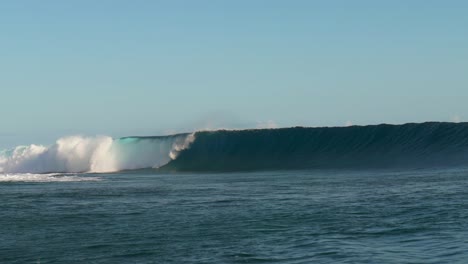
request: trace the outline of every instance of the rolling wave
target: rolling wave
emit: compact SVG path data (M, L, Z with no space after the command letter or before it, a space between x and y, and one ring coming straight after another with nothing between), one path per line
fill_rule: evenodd
M18 147L0 152L0 173L107 172L148 168L156 168L161 171L206 171L279 170L297 169L384 168L407 167L422 168L444 166L468 166L468 123L447 123L429 122L418 124L390 125L308 128L301 127L269 129L201 131L190 134L152 137L127 137L115 139L108 137L85 137L77 136L61 138L52 146L31 145Z

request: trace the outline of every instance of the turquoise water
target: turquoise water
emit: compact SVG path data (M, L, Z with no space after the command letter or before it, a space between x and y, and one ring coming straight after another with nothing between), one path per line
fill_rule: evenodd
M436 170L376 171L284 171L245 173L199 174L155 174L149 171L103 174L4 175L0 177L0 263L466 263L468 242L468 170L462 169Z

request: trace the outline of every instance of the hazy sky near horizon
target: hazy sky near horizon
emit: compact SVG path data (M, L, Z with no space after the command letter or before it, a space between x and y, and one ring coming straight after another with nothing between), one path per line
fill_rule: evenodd
M354 0L295 1L253 0L217 1L212 0L122 1L111 0L50 1L0 1L0 80L1 98L0 147L11 147L17 144L49 143L60 136L75 134L120 136L129 135L150 135L217 127L234 128L281 126L336 126L350 124L398 123L432 121L468 121L468 1L394 0L390 1Z

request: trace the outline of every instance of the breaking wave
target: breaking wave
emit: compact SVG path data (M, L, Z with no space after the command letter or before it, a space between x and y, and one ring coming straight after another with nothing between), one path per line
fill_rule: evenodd
M176 158L179 152L187 147L193 140L193 135L189 134L182 134L173 136L159 137L128 137L116 139L107 136L93 137L74 136L61 138L51 146L36 145L22 146L0 152L0 173L40 173L63 172L111 172L125 170L130 170L144 168L159 167Z
M0 152L0 173L100 172L109 172L149 168L156 168L161 171L220 171L265 170L365 168L385 168L406 167L421 168L447 166L468 166L468 123L444 123L430 122L418 124L335 127L307 128L302 127L269 129L201 131L190 134L154 137L127 137L116 139L108 137L84 137L78 136L61 138L53 146L29 145Z

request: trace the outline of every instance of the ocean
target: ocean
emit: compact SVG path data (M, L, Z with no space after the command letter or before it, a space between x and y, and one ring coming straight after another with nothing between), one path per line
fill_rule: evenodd
M95 137L77 136L62 137L50 145L33 144L0 151L0 263L466 263L468 241L468 123L429 123L418 124L335 127L201 131L164 136Z
M446 169L383 170L315 170L209 173L156 173L152 170L101 174L13 174L0 176L0 263L7 263L419 263L466 263L468 240L468 169Z

